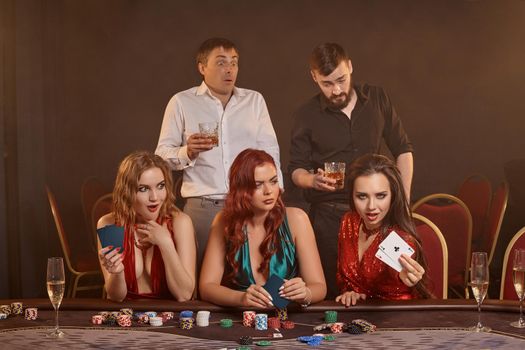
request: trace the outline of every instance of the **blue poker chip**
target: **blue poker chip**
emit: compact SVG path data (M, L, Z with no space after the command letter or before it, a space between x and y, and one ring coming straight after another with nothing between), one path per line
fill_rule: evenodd
M190 318L193 317L193 313L192 311L184 310L186 311L181 311L179 315L179 317L184 318L182 317L186 317Z

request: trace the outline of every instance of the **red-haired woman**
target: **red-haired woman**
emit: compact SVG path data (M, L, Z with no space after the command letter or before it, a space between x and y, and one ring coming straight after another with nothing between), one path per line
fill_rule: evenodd
M271 275L276 275L285 280L280 292L281 297L306 305L323 300L326 294L326 285L313 231L307 215L301 209L284 207L278 182L276 168L273 158L263 150L246 149L237 156L230 169L229 190L224 209L217 214L212 225L199 280L200 295L202 299L219 305L232 306L273 307L271 295L262 287Z

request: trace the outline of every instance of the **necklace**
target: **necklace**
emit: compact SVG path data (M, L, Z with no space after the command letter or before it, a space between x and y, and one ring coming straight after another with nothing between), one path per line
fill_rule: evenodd
M367 238L380 232L381 228L382 227L378 227L373 229L368 229L364 223L363 222L361 226L363 231L363 232Z

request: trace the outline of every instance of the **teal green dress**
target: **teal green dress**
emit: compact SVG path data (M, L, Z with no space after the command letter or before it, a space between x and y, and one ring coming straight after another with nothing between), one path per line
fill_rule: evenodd
M284 279L290 279L296 277L298 272L298 266L296 256L296 251L286 216L283 222L278 229L278 238L280 243L280 247L270 259L268 278L274 274ZM249 243L247 235L246 225L243 229L245 237L244 243L236 254L236 260L240 262L238 272L233 287L238 290L245 290L251 285L256 283L253 275L250 258L249 249Z

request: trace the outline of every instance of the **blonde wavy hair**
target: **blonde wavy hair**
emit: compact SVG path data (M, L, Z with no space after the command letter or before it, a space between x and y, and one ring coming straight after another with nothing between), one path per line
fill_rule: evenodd
M124 158L120 164L117 174L113 191L113 210L116 224L122 226L133 225L136 221L136 214L132 207L135 201L140 177L144 171L153 168L159 168L162 172L165 180L166 198L159 212L159 218L163 218L178 210L175 204L175 196L173 192L173 182L171 170L166 162L159 156L147 151L135 151Z

